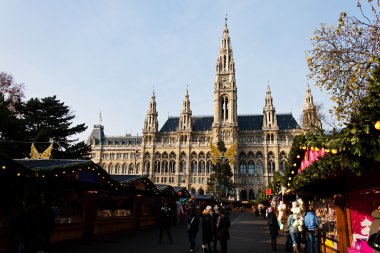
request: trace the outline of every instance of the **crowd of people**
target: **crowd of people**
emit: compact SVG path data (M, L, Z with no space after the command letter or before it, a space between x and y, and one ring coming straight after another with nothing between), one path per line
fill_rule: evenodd
M278 216L276 214L275 209L271 206L266 209L266 218L268 222L269 229L271 240L271 246L273 251L277 251L277 237L279 234L279 230L282 229L286 236L285 250L296 253L301 252L301 242L305 243L305 250L309 253L319 253L318 232L320 228L320 222L315 213L314 207L310 205L306 208L301 199L299 201L292 202L291 208L287 208L286 205L280 204Z
M231 225L227 209L216 204L214 207L208 205L200 214L199 208L194 207L189 209L184 223L186 228L190 248L189 252L195 252L196 240L198 233L201 227L202 248L202 252L207 253L217 252L226 253L227 251L227 242L230 238L229 229ZM164 230L167 233L170 245L173 243L170 231L171 221L171 210L167 203L164 203L164 205L161 209L160 222L159 244L161 244ZM220 251L218 251L218 241L219 243Z

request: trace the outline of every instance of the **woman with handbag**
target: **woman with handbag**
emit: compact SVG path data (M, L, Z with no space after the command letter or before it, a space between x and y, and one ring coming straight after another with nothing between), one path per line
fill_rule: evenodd
M186 219L185 222L186 229L188 234L188 238L190 245L190 252L193 252L195 247L195 243L197 232L198 234L198 229L200 222L200 220L197 214L195 209L192 209Z

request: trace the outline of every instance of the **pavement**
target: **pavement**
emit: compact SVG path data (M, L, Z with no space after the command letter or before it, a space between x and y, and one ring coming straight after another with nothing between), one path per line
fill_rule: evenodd
M171 227L171 232L174 244L170 244L167 235L164 233L162 244L158 244L159 229L156 227L147 228L142 230L136 230L113 235L109 235L89 241L69 241L57 243L52 246L51 253L131 253L175 253L182 253L189 252L189 244L187 238L187 234L184 225L177 224ZM228 242L227 253L239 253L241 252L248 253L275 252L271 250L269 231L267 223L262 217L257 217L247 212L231 212L230 217L231 222L230 235L231 239ZM277 242L278 253L285 253L285 236L281 230ZM195 252L202 252L201 245L201 227L196 239L196 247ZM218 244L218 251L220 245Z

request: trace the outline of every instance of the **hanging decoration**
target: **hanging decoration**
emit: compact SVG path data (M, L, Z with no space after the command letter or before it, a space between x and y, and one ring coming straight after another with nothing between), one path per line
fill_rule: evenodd
M236 149L237 145L236 143L232 144L230 148L228 148L226 152L221 152L215 145L211 143L210 146L211 151L212 155L212 164L215 165L219 162L223 164L227 164L228 162L231 166L235 163L234 162L236 154Z
M32 143L31 148L30 158L33 159L50 159L51 155L51 152L53 148L53 143L51 143L47 149L42 153L39 153L35 146L34 147L34 143Z

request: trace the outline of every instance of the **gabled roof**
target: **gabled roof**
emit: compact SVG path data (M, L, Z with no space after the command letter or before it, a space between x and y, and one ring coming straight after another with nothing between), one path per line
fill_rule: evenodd
M49 160L39 159L15 159L15 161L22 164L26 167L35 171L46 171L51 170L57 168L62 168L66 167L77 166L91 165L94 163L90 160L83 160L61 159L53 159Z
M202 116L198 117L192 117L192 131L210 131L212 130L213 116ZM168 132L177 131L178 127L179 119L179 117L169 117L168 119L160 130L159 132Z
M121 183L127 183L131 182L136 181L143 178L143 176L139 175L111 175L111 178Z
M263 115L239 115L238 118L238 126L240 131L257 131L262 130L263 120ZM279 130L283 130L300 129L300 127L295 119L291 113L286 114L276 114ZM192 117L192 131L211 131L213 122L213 116L199 116L195 117ZM160 130L161 133L168 132L177 131L179 121L179 117L169 117L168 119Z

